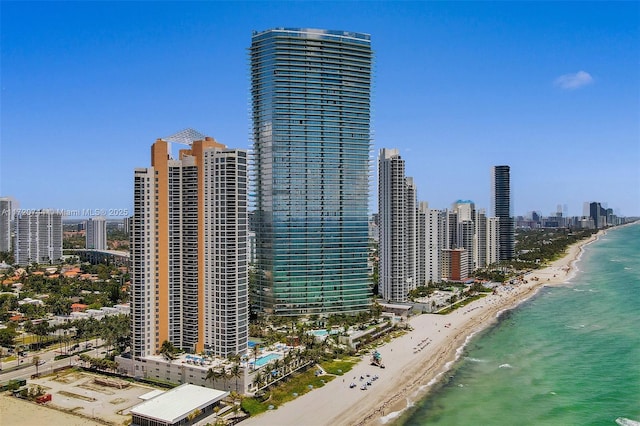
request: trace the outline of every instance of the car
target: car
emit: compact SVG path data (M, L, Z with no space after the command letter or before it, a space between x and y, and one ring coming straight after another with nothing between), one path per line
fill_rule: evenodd
M37 362L38 367L39 366L42 365L47 361L43 360L41 360Z
M351 388L355 388L357 385L353 382L351 382L349 386Z
M362 385L360 389L363 390L367 390L367 386L366 385Z

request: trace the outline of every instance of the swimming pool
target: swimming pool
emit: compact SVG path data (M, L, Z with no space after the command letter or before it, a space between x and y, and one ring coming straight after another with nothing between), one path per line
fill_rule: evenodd
M281 354L273 353L271 353L264 356L262 356L256 359L255 364L256 368L262 367L271 361L275 359L283 358Z
M328 335L328 333L326 329L320 329L316 330L312 330L308 331L308 333L319 337Z

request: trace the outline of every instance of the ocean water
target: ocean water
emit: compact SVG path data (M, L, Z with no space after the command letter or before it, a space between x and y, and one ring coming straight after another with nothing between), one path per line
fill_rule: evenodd
M640 391L640 223L613 229L598 241L587 246L578 264L578 273L564 286L541 289L537 295L513 310L502 314L497 325L475 336L465 348L463 353L443 382L394 422L398 425L593 425L640 424Z

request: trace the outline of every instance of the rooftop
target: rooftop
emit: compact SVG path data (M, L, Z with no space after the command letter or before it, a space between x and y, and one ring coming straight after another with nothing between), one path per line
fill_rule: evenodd
M201 409L229 395L229 392L188 384L184 384L179 386L143 402L131 409L131 413L137 415L172 424L177 422L192 412L197 409Z

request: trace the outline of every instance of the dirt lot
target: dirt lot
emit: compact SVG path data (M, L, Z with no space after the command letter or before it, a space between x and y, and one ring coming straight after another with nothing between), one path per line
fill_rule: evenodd
M39 385L48 393L52 394L52 400L42 406L9 396L3 396L0 400L0 411L2 415L2 424L11 425L39 426L44 424L51 425L68 425L89 426L104 424L121 425L130 419L129 410L141 402L139 396L151 391L153 388L120 380L83 372L69 371L28 381L27 385ZM97 419L94 423L88 419Z

